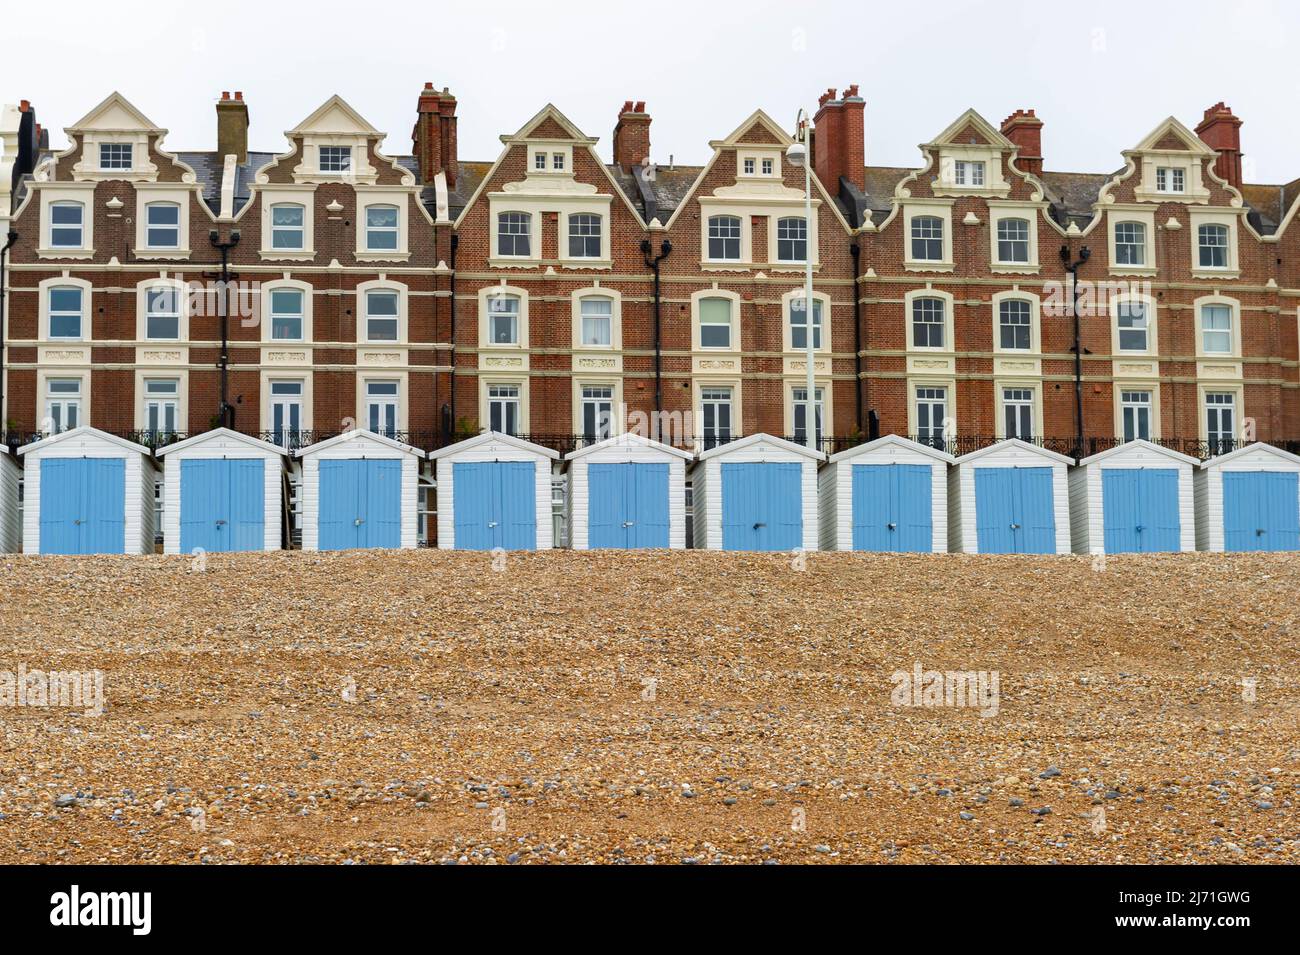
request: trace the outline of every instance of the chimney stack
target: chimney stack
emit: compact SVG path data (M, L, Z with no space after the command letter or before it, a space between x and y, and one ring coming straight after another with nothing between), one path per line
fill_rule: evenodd
M1043 169L1043 160L1041 143L1042 121L1035 114L1034 109L1018 109L1004 120L1001 126L1001 131L1018 149L1016 167L1035 176L1041 176Z
M1242 156L1240 138L1240 128L1242 123L1222 101L1205 110L1203 121L1194 129L1198 136L1209 146L1219 152L1214 167L1217 175L1238 189L1242 186Z
M834 196L839 193L841 179L845 179L861 191L865 191L865 135L864 118L865 102L859 95L859 86L855 84L846 88L842 97L838 96L836 88L829 88L819 98L819 107L814 119L815 126L812 153L813 170L826 189Z
M645 102L628 100L622 105L613 135L613 161L628 173L633 167L649 163L650 154L650 129L651 117L645 111Z
M227 91L223 91L217 105L217 148L219 156L235 155L239 164L247 162L248 134L249 119L247 106L244 101L242 91L236 91L233 96Z
M458 175L456 99L446 87L439 92L432 82L426 82L418 100L417 121L412 134L414 152L419 165L421 182L430 183L440 171L445 173L449 189L455 187Z

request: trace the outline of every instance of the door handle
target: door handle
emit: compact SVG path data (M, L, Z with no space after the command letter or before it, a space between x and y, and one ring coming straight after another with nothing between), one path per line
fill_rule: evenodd
M1014 522L1010 524L1010 529L1014 531L1020 528L1020 524Z
M354 521L354 526L361 526L365 521L361 518L356 518Z
M887 528L891 531L895 530L897 525L893 522L887 523Z
M753 529L757 530L762 528L766 526L766 524L762 522L758 522L753 525Z
M1141 533L1144 529L1143 525L1137 525L1136 528L1137 533Z
M629 527L634 526L634 522L630 521L623 521L622 526L626 528Z
M1265 533L1265 529L1261 528L1256 528L1256 536L1263 536Z
M73 523L75 524L73 525L80 525L83 523L82 519L74 519Z
M215 521L216 526L220 526L226 524L226 521L223 519L219 519Z
M486 525L490 528L494 528L498 526L498 522L492 521L491 521Z

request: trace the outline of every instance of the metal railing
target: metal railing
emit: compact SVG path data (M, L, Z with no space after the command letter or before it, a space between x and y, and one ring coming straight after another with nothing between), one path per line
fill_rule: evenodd
M1152 440L1154 444L1203 460L1230 452L1255 442L1238 439L1213 439L1168 437ZM1025 441L1078 460L1123 444L1124 439L1107 436L1087 437L1081 449L1073 437L1038 436ZM478 435L480 431L396 430L379 432L427 453ZM908 436L912 441L947 452L956 457L986 448L1004 439L991 435L965 434L949 437L938 435L914 434ZM338 430L284 430L242 432L283 448L291 453L342 433ZM604 435L555 432L533 432L514 435L520 439L566 454L606 439ZM148 430L107 431L155 451L204 432ZM744 438L740 432L697 436L663 436L663 442L697 454ZM818 436L816 447L829 455L866 443L870 439L860 434ZM19 427L0 433L11 452L24 445L49 435L38 430ZM1300 456L1300 439L1279 439L1268 443ZM779 436L795 444L806 445L806 437L799 434Z

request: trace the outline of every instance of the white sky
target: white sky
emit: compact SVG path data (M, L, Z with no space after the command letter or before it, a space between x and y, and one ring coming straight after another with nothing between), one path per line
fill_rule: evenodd
M857 82L866 101L867 155L869 164L917 166L917 144L931 139L969 106L996 124L1017 107L1034 107L1043 121L1047 169L1108 172L1123 164L1120 155L1171 113L1193 127L1206 107L1224 99L1242 119L1247 181L1282 183L1300 176L1300 77L1291 61L1300 39L1300 5L1281 0L1185 0L1181 3L940 0L918 3L641 0L637 3L483 2L278 3L237 0L199 5L71 0L51 15L7 18L0 56L0 101L31 100L57 146L66 140L61 132L116 87L169 133L171 149L215 148L214 102L221 90L243 90L250 106L252 149L282 150L283 135L335 91L389 136L388 153L408 153L417 95L427 79L457 95L461 159L494 160L501 134L514 131L549 100L608 151L617 109L626 99L644 99L652 116L652 156L658 162L703 163L710 139L722 138L758 106L789 128L800 105L813 110L820 91Z

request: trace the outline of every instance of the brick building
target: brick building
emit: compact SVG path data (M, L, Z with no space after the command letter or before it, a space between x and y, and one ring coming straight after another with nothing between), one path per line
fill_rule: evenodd
M139 435L202 431L222 418L220 318L171 309L166 291L221 278L218 242L228 243L231 277L256 300L257 320L231 319L226 392L237 428L290 442L359 424L402 434L425 448L492 426L563 449L623 427L657 427L664 438L693 448L760 431L802 439L808 425L802 275L805 254L814 260L815 417L828 450L875 432L908 434L962 451L1011 434L1075 450L1076 396L1073 297L1062 251L1077 265L1084 451L1128 437L1149 437L1205 454L1247 436L1282 443L1300 438L1300 379L1296 313L1300 284L1294 217L1300 186L1244 184L1239 118L1217 103L1192 130L1170 117L1123 155L1118 172L1054 173L1041 148L1042 121L1030 109L995 125L969 110L923 146L915 169L870 166L864 153L865 103L855 87L823 94L815 117L813 222L804 222L803 171L786 160L789 132L759 110L717 141L705 166L652 162L652 120L643 103L626 102L615 118L611 162L597 152L598 141L549 105L520 126L492 162L459 158L455 96L429 85L419 94L411 157L380 155L382 136L336 96L291 131L283 153L249 152L243 98L222 96L215 151L167 153L163 131L116 95L68 130L72 146L16 179L10 255L5 410L11 433L82 423Z

